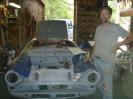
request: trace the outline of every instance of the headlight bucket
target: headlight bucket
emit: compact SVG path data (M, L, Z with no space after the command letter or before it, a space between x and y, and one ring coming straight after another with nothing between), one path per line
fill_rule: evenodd
M5 80L7 84L12 86L17 84L21 82L22 80L22 79L19 74L15 71L13 70L11 70L7 72L5 76Z
M100 79L100 76L98 72L93 70L91 71L87 74L87 78L88 82L90 85L94 85L98 83Z

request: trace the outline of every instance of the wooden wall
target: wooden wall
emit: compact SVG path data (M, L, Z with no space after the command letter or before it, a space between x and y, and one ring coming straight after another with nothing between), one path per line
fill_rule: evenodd
M43 2L40 0L23 0L22 5L22 9L27 8L28 8L29 12L30 10L31 15L35 17L36 21L40 21L44 19L44 6L45 8L44 2Z
M42 1L42 0L0 0L0 33L0 47L4 47L7 42L11 43L14 48L18 50L18 49L22 47L30 40L34 37L36 26L35 26L37 22L44 19L44 14L45 0ZM20 9L17 9L13 7L8 5L8 3L9 1L13 1L18 4L22 6L21 7ZM25 10L28 9L27 11ZM29 23L31 24L28 24Z
M21 16L22 25L21 42L23 43L22 46L26 44L28 42L33 38L36 36L36 26L38 21L44 20L44 10L45 4L40 0L23 0L21 4L22 5L21 12L22 16L21 14L22 18ZM28 27L27 24L30 23L30 24ZM31 19L31 23L30 21Z
M95 30L97 26L99 18L98 17L98 11L101 6L103 6L108 5L108 1L107 3L108 0L75 0L74 3L75 7L74 8L74 24L75 22L74 27L74 39L76 42L80 40L80 39L93 40L95 32Z

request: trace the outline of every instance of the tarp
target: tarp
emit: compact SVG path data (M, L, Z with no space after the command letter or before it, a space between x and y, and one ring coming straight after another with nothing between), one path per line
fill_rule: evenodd
M31 64L32 66L30 59L30 57L28 56L24 56L18 60L12 67L11 69L15 71L19 74L24 77L28 77L30 73L31 69Z

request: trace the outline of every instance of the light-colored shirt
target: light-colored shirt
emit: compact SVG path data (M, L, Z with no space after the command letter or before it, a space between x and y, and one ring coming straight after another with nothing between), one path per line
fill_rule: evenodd
M128 33L128 31L127 31L120 26L120 25L112 23L111 23L107 25L99 25L96 29L95 38L94 36L95 44L94 55L97 56L106 61L109 62L113 63L116 62L116 58L115 53L113 50L114 47L118 42L117 43L118 37L127 37Z

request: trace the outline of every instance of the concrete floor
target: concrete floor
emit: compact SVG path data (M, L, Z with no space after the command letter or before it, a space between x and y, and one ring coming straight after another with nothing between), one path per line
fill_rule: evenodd
M113 90L114 95L114 99L133 99L133 74L129 73L125 76L125 79L124 80L114 81L114 92ZM4 80L4 75L0 75L0 99L10 99L10 97L7 90ZM92 95L85 98L84 97L82 98L78 98L81 99L102 99L101 96L98 91L96 93Z

